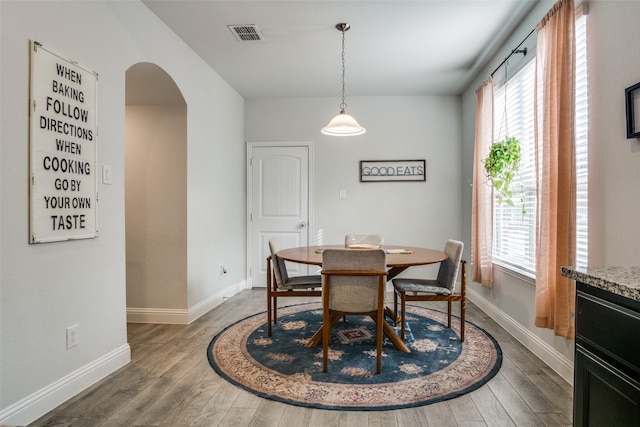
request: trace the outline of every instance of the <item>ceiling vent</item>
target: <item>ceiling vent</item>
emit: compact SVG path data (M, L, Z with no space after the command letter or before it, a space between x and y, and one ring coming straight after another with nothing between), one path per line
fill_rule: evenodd
M257 26L258 25L251 24L249 25L229 25L228 27L234 35L237 40L243 42L264 41L264 38Z

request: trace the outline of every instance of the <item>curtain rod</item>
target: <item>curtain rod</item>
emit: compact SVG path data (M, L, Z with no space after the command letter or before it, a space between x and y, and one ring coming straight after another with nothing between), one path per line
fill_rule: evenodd
M535 27L518 45L515 49L513 49L509 55L501 62L491 74L492 78L496 72L507 62L512 55L518 53L522 53L526 56L528 50L526 47L523 49L519 49L526 40L535 32Z

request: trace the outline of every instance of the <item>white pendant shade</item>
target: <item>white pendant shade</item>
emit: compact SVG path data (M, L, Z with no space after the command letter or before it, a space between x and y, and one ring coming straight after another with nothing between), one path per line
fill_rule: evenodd
M331 120L328 125L321 129L321 132L326 135L335 136L350 136L361 135L365 133L366 129L359 125L357 121L351 116L346 114L345 91L345 31L349 30L350 25L346 23L340 23L335 26L342 34L342 101L340 105L340 113Z
M354 118L348 114L341 112L330 121L328 125L322 128L321 132L326 135L335 136L352 136L364 134L366 131L365 127L360 126Z

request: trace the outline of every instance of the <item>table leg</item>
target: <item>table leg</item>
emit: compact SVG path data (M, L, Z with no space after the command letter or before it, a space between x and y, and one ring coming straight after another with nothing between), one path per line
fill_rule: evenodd
M385 321L383 325L383 331L389 340L393 343L395 348L406 353L411 352L405 344L395 332L391 326ZM322 341L323 327L320 327L309 341L307 342L306 347L310 348L315 346ZM407 269L409 267L392 267L388 270L387 279L388 282ZM394 323L398 320L394 318L393 310L385 306L385 315L392 319ZM341 316L338 316L332 319L332 328L338 320Z
M391 326L385 321L383 324L383 331L385 335L392 343L397 350L407 353L411 353L409 349L406 345L395 332ZM311 348L317 345L322 341L323 331L324 326L322 326L316 332L311 339L307 342L306 347ZM336 316L332 318L332 323L331 327L337 323L342 316Z
M323 333L323 326L321 326L307 343L305 346L308 348L312 348L318 344L322 341Z
M313 347L320 343L322 341L324 324L316 332L308 342L307 341L306 347L309 348ZM339 320L342 316L338 315L334 315L331 319L331 327L333 327Z
M387 278L387 282L392 282L390 281L408 268L409 267L393 267L388 270ZM385 307L385 315L391 319L394 323L395 325L400 319L398 318L394 318L394 310L386 306Z
M387 275L387 282L388 282L407 269L409 267L392 267L388 270Z
M404 342L402 340L395 332L391 326L385 321L383 324L383 331L389 340L393 343L395 348L403 352L407 353L411 352Z

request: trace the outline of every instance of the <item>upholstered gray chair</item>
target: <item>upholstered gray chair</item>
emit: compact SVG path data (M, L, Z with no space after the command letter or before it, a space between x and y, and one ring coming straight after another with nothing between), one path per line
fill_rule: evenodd
M464 243L453 240L447 240L444 251L449 258L441 262L438 274L436 279L426 279L396 278L392 280L394 291L394 319L398 319L398 297L401 301L401 340L405 340L406 316L406 301L448 301L448 327L451 328L452 302L457 301L461 302L460 311L460 338L464 343L464 332L466 301L466 263L462 258ZM460 292L458 293L455 288L458 274L460 269L462 270Z
M321 296L322 279L320 275L310 275L289 277L285 263L285 261L277 256L279 249L279 241L276 237L269 240L269 245L271 254L267 259L267 292L268 336L271 336L272 330L272 323L277 323L277 297L298 297Z
M340 317L353 314L369 315L376 321L376 344L377 352L376 373L380 373L381 369L384 313L384 295L386 280L386 256L383 250L378 249L373 250L328 249L323 252L322 269L323 284L322 289L323 313L323 372L327 372L328 364L328 350L331 338L331 330Z

